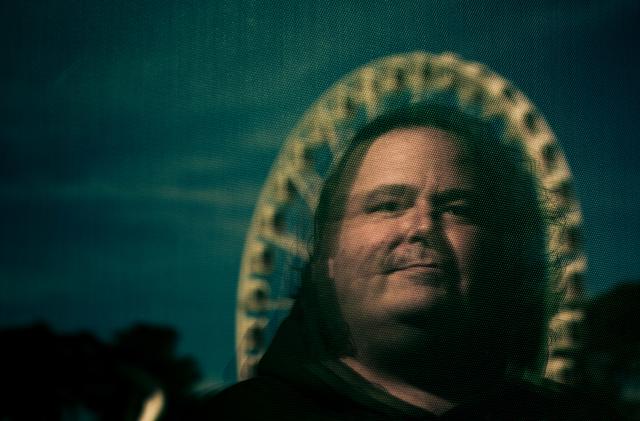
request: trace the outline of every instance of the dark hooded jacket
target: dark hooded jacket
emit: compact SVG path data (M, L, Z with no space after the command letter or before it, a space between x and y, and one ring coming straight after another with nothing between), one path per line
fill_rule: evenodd
M250 420L479 420L607 420L618 419L617 415L604 406L579 392L554 383L535 384L519 381L511 381L496 385L493 389L466 401L444 414L437 416L407 403L393 396L380 387L369 382L338 360L329 356L317 331L308 331L311 326L318 328L314 315L304 311L303 304L305 300L299 299L288 318L282 324L273 342L259 364L257 377L236 384L219 393L201 406L195 419Z

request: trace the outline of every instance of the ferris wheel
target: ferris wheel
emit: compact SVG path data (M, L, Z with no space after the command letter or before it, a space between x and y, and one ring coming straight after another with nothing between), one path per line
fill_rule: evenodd
M256 366L280 323L288 313L298 286L297 268L301 268L308 258L307 243L311 229L312 217L323 181L333 161L337 159L355 133L378 116L412 104L428 102L452 105L485 121L497 122L502 129L504 142L520 142L533 163L534 173L544 194L543 203L551 220L548 226L548 249L561 273L552 289L561 304L550 323L549 357L545 376L557 381L569 382L574 362L570 356L581 345L575 333L580 331L583 314L574 304L582 299L582 279L587 266L581 243L582 214L574 192L571 174L559 144L544 119L525 95L506 80L479 63L464 61L451 52L435 55L421 52L385 57L358 69L344 77L323 94L306 112L285 141L260 194L245 242L239 277L236 312L236 340L237 378L242 380L252 377Z

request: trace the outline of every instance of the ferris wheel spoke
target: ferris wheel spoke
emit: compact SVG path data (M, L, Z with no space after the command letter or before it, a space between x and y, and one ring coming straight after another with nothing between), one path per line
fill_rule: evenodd
M322 177L313 170L309 169L303 172L298 172L290 171L288 176L298 192L308 206L311 211L314 211L317 205L319 193L322 186L323 181Z
M278 233L274 231L266 231L261 234L261 238L265 241L293 255L306 259L308 256L307 245L297 237L295 235L284 233Z

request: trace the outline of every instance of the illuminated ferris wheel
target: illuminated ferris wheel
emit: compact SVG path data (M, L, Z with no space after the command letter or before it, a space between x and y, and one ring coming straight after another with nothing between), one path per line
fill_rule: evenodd
M313 214L324 178L333 161L337 159L355 133L378 116L415 103L437 103L455 106L466 113L500 125L504 142L520 142L534 165L534 172L544 193L543 202L551 221L548 226L548 249L561 273L552 287L561 304L550 323L551 338L546 376L558 381L569 382L574 361L569 357L580 345L572 332L578 331L583 316L581 311L571 306L582 297L582 279L587 265L580 240L582 218L579 204L575 196L570 171L558 142L543 118L521 91L482 64L464 61L452 53L437 55L420 52L386 57L373 62L347 75L322 95L307 111L285 141L261 192L245 242L239 278L236 313L236 342L237 374L239 381L251 377L257 364L282 320L288 313L298 286L297 268L301 268L308 257L307 248Z

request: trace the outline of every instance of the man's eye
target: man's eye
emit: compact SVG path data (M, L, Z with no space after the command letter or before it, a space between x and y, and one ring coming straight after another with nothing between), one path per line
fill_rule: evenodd
M460 215L465 215L470 214L470 207L466 205L450 205L446 207L445 211L446 211L453 214Z
M401 203L397 201L387 201L373 204L366 209L370 213L378 213L376 212L385 213L391 213L400 211L402 208Z
M443 212L451 215L458 218L466 220L471 220L475 219L476 215L476 211L472 206L465 204L451 204L444 207Z

